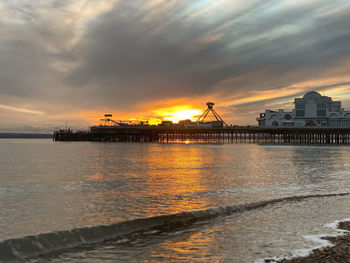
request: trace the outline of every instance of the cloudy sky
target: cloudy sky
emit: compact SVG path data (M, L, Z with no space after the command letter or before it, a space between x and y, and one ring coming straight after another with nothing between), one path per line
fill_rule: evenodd
M0 0L0 131L49 131L67 125L74 128L85 128L107 113L113 113L116 119L145 118L160 118L175 109L204 109L206 101L215 101L217 110L229 124L254 124L258 113L266 109L293 108L293 100L311 89L343 101L343 106L350 109L350 1L344 0L193 0Z

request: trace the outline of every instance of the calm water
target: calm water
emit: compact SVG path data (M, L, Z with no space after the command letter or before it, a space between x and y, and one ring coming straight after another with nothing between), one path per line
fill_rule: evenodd
M350 217L350 195L332 195L339 193L350 193L350 147L330 146L294 146L157 144L97 143L81 142L73 143L53 142L49 140L6 140L0 140L0 262L11 261L56 262L185 262L191 261L252 262L265 258L292 255L296 250L310 248L320 245L313 236L321 234L335 234L336 230L323 226L328 223ZM311 196L303 199L289 199L224 214L218 207L242 207L262 201L296 196ZM188 211L188 215L196 215L199 219L194 222L170 216L163 219L167 228L155 216L175 214ZM141 222L132 220L146 218ZM197 210L206 210L199 215ZM102 225L113 225L103 229ZM217 216L211 217L213 210ZM37 254L47 254L38 258Z

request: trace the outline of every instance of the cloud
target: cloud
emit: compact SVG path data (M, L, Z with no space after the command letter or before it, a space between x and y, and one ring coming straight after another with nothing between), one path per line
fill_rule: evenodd
M96 98L102 98L107 105L118 104L122 106L164 98L191 96L199 97L203 94L221 92L229 95L244 90L278 89L282 86L288 86L295 82L304 81L316 74L322 74L345 56L349 56L347 45L350 37L350 32L343 26L350 22L348 12L339 12L339 5L325 2L321 3L313 1L308 5L283 8L278 1L266 1L244 6L242 10L216 14L216 6L210 13L210 5L202 15L199 9L193 19L193 12L188 11L195 5L177 1L178 4L162 2L156 11L142 8L142 4L136 5L125 2L100 17L97 22L92 24L79 48L78 55L81 59L78 68L68 78L68 84L85 87L92 84L91 94L95 94ZM241 77L257 71L265 71L259 79L245 79ZM240 82L223 87L217 84L239 77ZM222 7L230 7L229 1L222 1Z
M43 112L29 109L16 107L11 106L3 105L0 104L0 109L4 109L9 111L13 111L22 113L31 114L40 115L44 114Z
M350 80L349 70L350 52L348 47L350 32L347 27L350 22L350 4L346 0L328 1L313 0L300 2L271 0L236 1L222 0L218 1L152 0L119 1L47 0L2 0L0 7L0 104L44 113L42 118L53 123L87 112L118 112L139 114L142 110L152 112L150 108L142 105L163 104L164 108L186 100L186 106L192 103L198 108L200 101L213 100L229 121L244 121L236 116L238 106L245 122L255 123L255 115L266 107L273 108L284 105L284 101L312 89L327 89L331 92L334 88L328 85L346 85ZM348 97L344 97L344 104L347 105ZM32 119L22 117L29 123ZM329 84L320 84L324 80Z

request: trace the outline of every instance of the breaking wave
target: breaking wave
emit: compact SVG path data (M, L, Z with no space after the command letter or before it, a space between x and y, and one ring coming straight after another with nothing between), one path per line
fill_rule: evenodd
M350 194L350 193L319 194L300 196L295 196L269 200L239 205L213 208L203 210L188 212L138 219L106 225L95 226L91 227L77 228L71 230L40 234L17 239L11 239L0 242L0 262L25 262L27 259L51 253L86 245L94 244L109 240L115 240L130 234L155 229L170 231L178 227L185 227L196 222L203 221L218 217L231 215L237 213L262 208L279 203L301 201L305 199L323 197L345 196Z

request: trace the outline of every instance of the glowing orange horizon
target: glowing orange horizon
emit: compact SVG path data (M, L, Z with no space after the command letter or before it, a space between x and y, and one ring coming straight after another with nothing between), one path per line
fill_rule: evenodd
M156 110L152 112L156 114L156 115L158 119L171 121L175 123L177 123L182 120L190 119L192 121L196 121L202 112L202 111L198 109L194 109L189 106L174 106L174 107Z
M84 113L85 117L89 119L95 124L101 123L101 119L103 119L105 113L110 113L114 116L112 117L115 121L134 122L142 122L140 121L146 122L151 125L157 125L164 121L172 121L173 123L177 123L182 120L190 119L192 121L196 121L203 111L187 105L181 106L176 106L164 108L160 108L156 110L152 110L148 116L143 116L138 113L133 114L141 116L137 118L131 117L129 113L116 113L110 112L100 113L94 112Z

